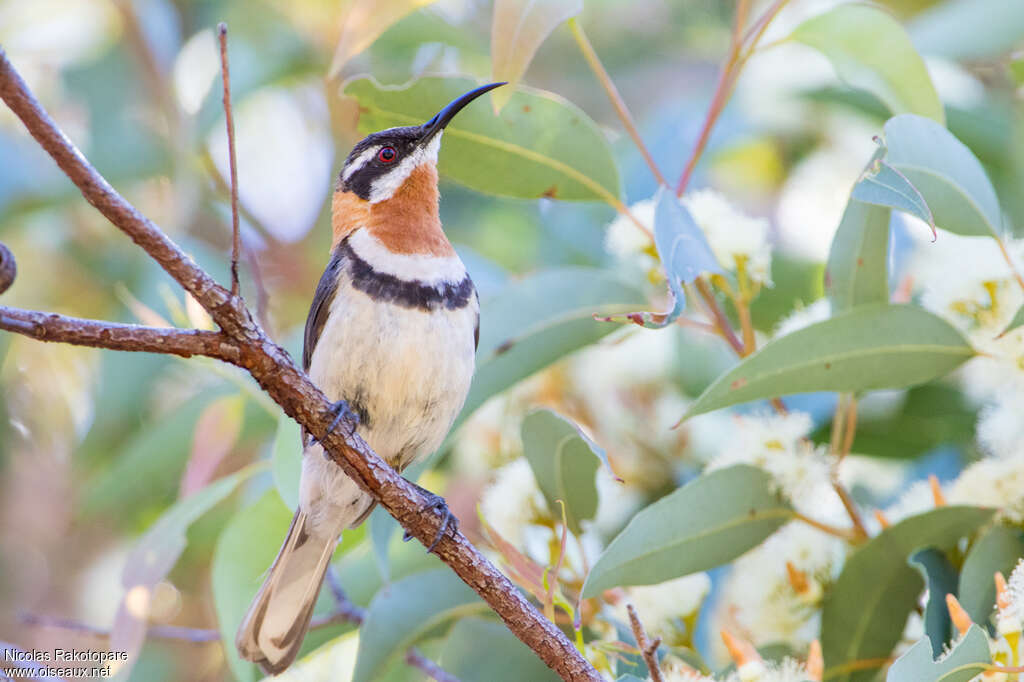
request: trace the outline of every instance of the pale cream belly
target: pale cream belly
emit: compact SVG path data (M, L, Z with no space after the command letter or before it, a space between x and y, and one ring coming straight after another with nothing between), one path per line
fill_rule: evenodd
M474 329L478 318L475 299L463 309L425 311L378 302L344 282L340 284L331 305L331 311L312 355L309 376L333 400L344 399L364 417L357 430L376 453L400 470L439 448L466 398L474 367ZM333 462L326 461L318 445L304 452L300 505L318 525L339 531L360 517L372 502Z

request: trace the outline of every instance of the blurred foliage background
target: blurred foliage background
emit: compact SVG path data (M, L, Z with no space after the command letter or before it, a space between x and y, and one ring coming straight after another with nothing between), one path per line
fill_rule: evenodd
M338 0L0 0L0 45L62 128L113 185L223 282L227 280L230 214L225 183L226 149L214 26L228 22L243 214L243 293L254 307L260 298L257 277L267 293L264 319L273 337L296 355L310 299L330 248L329 192L340 162L358 138L358 106L340 92L347 77L369 73L382 84L401 84L425 74L466 74L484 80L490 73L491 2L442 0L410 12L328 78L348 4ZM212 362L42 344L5 333L0 340L0 638L27 648L105 647L104 640L72 629L27 624L23 614L64 617L110 630L120 609L133 611L132 585L145 584L142 608L152 623L214 629L241 614L245 597L214 597L218 581L232 582L231 563L267 566L283 533L283 505L273 498L275 475L287 500L286 454L297 457L297 436L246 376ZM753 326L766 339L785 317L822 299L824 261L849 194L889 113L878 98L840 83L828 59L806 46L780 42L803 20L837 3L819 0L792 0L777 18L743 74L689 186L715 188L769 227L773 288L764 288L751 305ZM697 474L706 460L689 429L669 430L690 401L735 360L721 340L699 329L676 326L661 332L606 326L584 353L562 357L585 342L546 340L555 364L480 411L425 477L426 486L443 492L473 538L481 538L476 508L496 469L518 457L518 419L533 406L546 405L579 421L603 448L625 487L615 492L599 479L598 533L612 538L634 511ZM116 229L89 207L5 108L0 111L0 237L17 255L20 274L4 303L79 316L161 325L210 326L205 314ZM733 4L716 0L588 0L579 19L636 118L642 135L670 182L679 176L700 130L731 32ZM945 106L948 128L976 153L996 187L1011 231L1024 227L1024 132L1020 88L1024 12L1013 2L986 2L984 12L957 0L887 0L881 4L906 27ZM664 303L664 284L640 262L623 262L607 229L617 211L604 203L488 196L443 178L441 218L485 300L501 301L525 277L568 266L604 269L629 282L595 299L656 309ZM882 508L928 473L949 481L979 455L974 423L981 403L954 381L938 381L883 397L863 412L852 459L857 500ZM610 144L628 206L652 197L657 185L564 25L541 46L523 81L573 102L595 121ZM338 567L352 599L365 606L381 584L439 566L418 547L399 543L384 518L345 536ZM142 645L131 680L218 680L252 676L218 642L194 643L150 637ZM157 543L172 565L151 574L136 544L173 503L236 471L243 471L189 527L181 558L174 562L172 532ZM835 395L813 394L786 402L810 414L818 440L827 440ZM893 263L907 262L928 233L919 223L894 217ZM534 311L485 306L484 331L527 326ZM350 634L331 655L336 680L354 665L355 639ZM722 663L708 625L685 642ZM553 297L578 295L576 280L561 292L557 274L537 289ZM444 633L432 633L425 650L441 657L447 641ZM349 628L318 629L307 649ZM272 468L246 469L278 453ZM566 163L572 165L573 140L565 140ZM403 667L393 679L417 679Z

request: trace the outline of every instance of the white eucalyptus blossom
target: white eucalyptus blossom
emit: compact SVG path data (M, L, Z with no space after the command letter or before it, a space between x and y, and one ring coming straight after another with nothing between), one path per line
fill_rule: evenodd
M736 560L725 582L716 606L716 618L719 628L735 629L751 635L753 645L759 646L773 642L782 642L802 651L818 636L820 619L820 599L824 591L823 585L834 580L844 560L846 547L843 541L800 522L790 522L757 547ZM791 581L787 561L806 578L807 588L804 593L798 593Z
M704 233L710 247L722 267L733 272L742 266L751 282L771 286L771 247L768 240L769 224L766 219L750 217L739 210L721 194L713 190L705 189L689 193L683 199L683 204L690 212L694 220Z
M1008 458L1002 459L986 458L972 464L963 471L949 489L947 497L951 504L964 504L981 505L999 508L999 517L1018 524L1024 522L1024 458Z
M984 451L992 457L1005 458L1024 458L1024 389L1008 389L996 396L993 402L985 406L980 413L977 428L978 439Z
M700 572L654 585L629 587L625 589L626 596L614 606L614 616L622 622L629 623L627 604L632 604L636 609L644 628L651 637L660 637L667 643L672 644L683 630L677 623L698 612L711 587L711 581L706 573Z
M1010 576L1008 583L1008 590L1012 608L1014 609L1017 617L1024 624L1024 557L1018 561L1018 562Z
M816 323L821 322L829 318L831 314L831 303L828 298L821 298L808 305L797 308L779 322L775 330L774 337L781 337Z
M496 472L494 482L485 489L481 501L481 512L485 520L506 540L516 546L522 548L527 537L526 529L540 521L551 520L551 513L541 492L528 462L525 458L519 458L504 466Z
M610 254L623 259L638 258L647 268L656 265L654 258L646 252L651 246L650 237L639 228L629 216L619 213L608 226L605 237L605 248ZM636 219L653 233L655 213L655 203L653 199L647 199L637 202L629 207L629 211Z
M811 507L811 511L817 512L820 502L817 498L822 488L830 489L831 463L825 447L816 447L806 437L812 428L812 420L806 413L792 412L784 415L734 416L727 442L709 463L708 469L712 470L742 463L750 464L762 468L772 475L781 492L799 508Z

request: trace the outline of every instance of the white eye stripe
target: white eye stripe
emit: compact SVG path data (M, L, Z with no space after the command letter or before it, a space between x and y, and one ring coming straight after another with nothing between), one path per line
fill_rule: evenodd
M357 171L363 167L373 158L374 158L381 147L380 145L376 145L365 150L348 165L344 170L342 174L342 180L347 181Z
M440 146L441 133L438 133L426 147L420 148L404 158L390 170L373 181L370 188L369 197L370 203L376 203L390 198L394 193L404 182L416 167L425 162L436 163Z

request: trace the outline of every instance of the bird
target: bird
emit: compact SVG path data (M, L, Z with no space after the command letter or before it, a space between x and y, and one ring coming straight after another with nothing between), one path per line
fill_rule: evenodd
M444 233L439 214L437 158L445 126L470 102L504 83L490 83L463 94L422 125L391 128L370 134L353 147L339 173L332 198L332 243L330 259L316 289L304 328L303 366L312 381L333 401L331 431L343 422L350 424L375 452L399 471L439 448L464 403L472 379L479 336L479 297L467 270ZM277 675L293 662L304 639L325 574L342 531L361 525L375 506L375 500L343 472L310 434L304 432L299 504L286 537L239 628L235 642L241 657L258 663L268 674ZM442 522L430 552L455 520L441 497L422 489L430 509L442 513Z

